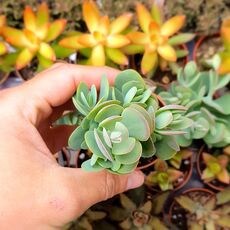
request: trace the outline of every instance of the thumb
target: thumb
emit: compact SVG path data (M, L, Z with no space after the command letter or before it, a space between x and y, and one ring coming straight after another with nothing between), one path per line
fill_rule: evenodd
M116 175L109 172L105 170L98 172L86 172L81 169L66 168L62 168L62 180L68 182L65 187L68 187L68 194L66 202L71 204L66 206L73 208L67 212L65 218L67 220L71 220L75 218L80 216L84 211L94 204L112 197L117 194L124 192L124 191L138 187L142 185L144 181L144 174L140 171L135 171L130 174L124 175Z

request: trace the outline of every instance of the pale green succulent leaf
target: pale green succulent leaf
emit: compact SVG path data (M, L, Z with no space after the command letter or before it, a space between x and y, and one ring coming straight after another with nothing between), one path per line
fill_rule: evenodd
M174 36L169 39L168 42L169 44L175 46L175 45L179 45L184 44L192 40L193 38L194 40L195 34L189 33L181 33L179 34Z
M85 130L80 126L76 128L69 138L68 142L68 146L75 150L79 150L81 147L82 142L84 141L84 137L86 130Z
M169 111L164 111L156 115L155 122L156 129L162 129L166 127L172 122L173 118L173 116L171 112Z
M131 164L136 162L139 161L139 160L141 156L142 151L142 147L139 141L136 141L135 145L133 149L127 153L126 154L118 155L115 156L115 160L116 160L122 164Z
M108 99L110 87L109 88L109 83L107 78L104 74L101 79L100 90L99 99L102 99L103 97L103 101L106 101Z
M98 172L102 170L103 168L100 166L96 164L92 166L90 162L92 160L90 159L82 163L81 168L86 171L91 172Z
M126 139L119 143L113 143L112 153L115 155L125 155L129 153L136 147L135 144L136 143L135 138L129 137L130 138Z

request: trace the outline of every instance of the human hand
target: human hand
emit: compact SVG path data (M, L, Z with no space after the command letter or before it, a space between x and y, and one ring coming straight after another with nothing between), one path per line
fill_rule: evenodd
M68 138L74 127L59 126L51 129L51 124L61 115L64 110L69 109L71 105L70 99L76 89L79 82L84 81L89 85L94 84L99 87L101 75L106 72L111 85L118 71L105 67L86 67L67 64L57 64L49 69L39 74L33 79L15 88L4 90L0 92L0 105L1 111L0 118L0 155L1 159L0 186L0 229L31 229L36 230L57 229L80 215L88 208L95 203L110 198L116 194L132 188L140 186L143 182L143 173L136 171L131 174L119 176L111 174L106 171L95 173L85 172L80 169L64 168L57 164L53 154L67 144Z

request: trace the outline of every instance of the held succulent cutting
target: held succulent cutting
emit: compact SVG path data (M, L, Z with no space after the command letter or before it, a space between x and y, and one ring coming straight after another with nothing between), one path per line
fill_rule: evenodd
M69 139L69 146L74 149L89 149L92 153L92 157L81 165L86 171L98 171L105 168L111 172L121 174L129 173L136 168L141 157L147 158L154 155L163 160L171 159L180 149L175 136L186 133L182 130L192 125L192 120L184 116L186 108L179 105L169 105L161 107L157 99L146 85L142 77L135 70L126 70L118 74L113 87L109 86L107 78L103 76L101 82L99 95L96 88L93 84L90 89L85 83L80 83L73 98L73 102L78 112L78 126Z

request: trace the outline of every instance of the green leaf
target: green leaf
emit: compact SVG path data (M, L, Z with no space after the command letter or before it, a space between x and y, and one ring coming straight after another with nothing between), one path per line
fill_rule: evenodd
M156 149L153 141L151 137L146 141L145 142L141 142L142 146L142 156L143 158L147 158L151 157L156 153Z
M85 135L85 140L87 145L91 152L101 158L105 159L105 157L102 153L98 146L94 135L94 131L87 131Z
M165 111L163 112L162 112L158 114L156 114L155 123L156 128L158 129L162 129L168 126L173 120L173 116L171 112L169 111Z
M182 207L191 213L195 213L197 208L197 206L195 202L187 196L183 195L180 196L175 198L175 199L180 205Z
M168 40L168 43L173 46L184 44L194 39L195 35L196 34L188 33L181 33L172 37Z
M130 164L122 165L118 171L117 172L117 173L124 174L130 173L135 170L138 164L138 162L134 162L136 163Z
M101 100L100 100L95 107L91 110L87 116L87 119L92 120L90 119L94 119L94 118L100 110L104 107L108 105L117 104L119 105L121 103L117 100L112 100L101 102Z
M84 130L80 125L79 128L78 126L70 136L68 142L69 147L70 147L75 150L79 150L81 147L82 142L84 141L84 137L86 130Z
M127 93L125 96L124 100L124 104L126 104L130 103L136 94L137 90L137 88L136 87L132 87Z
M109 88L110 90L109 85L109 83L107 78L104 74L101 79L100 88L99 100L100 99L104 98L103 99L103 101L106 101L108 99L109 93Z
M102 121L99 125L99 127L103 127L109 130L112 130L115 126L116 123L122 121L122 117L120 116L112 116L110 117L109 117Z
M144 79L143 81L142 77L139 74L139 73L133 70L126 70L121 72L117 75L117 76L115 80L115 88L116 88L121 91L122 91L122 86L126 83L130 81L137 81L141 83L142 85L143 83L143 89L145 85Z
M140 159L142 151L142 147L139 141L136 141L135 144L134 148L129 152L125 154L121 155L117 155L115 156L115 160L121 163L122 164L131 164L136 162Z
M133 150L135 146L136 140L135 142L135 138L129 137L131 138L126 139L119 143L115 143L113 144L112 153L115 155L122 155L126 154L125 155Z
M129 107L125 109L124 110L122 113L122 123L128 128L130 136L135 138L138 140L143 141L147 141L150 136L150 128L148 123L144 116L141 113L134 109L130 107Z
M123 107L119 106L121 105L113 104L109 104L111 105L108 105L102 108L97 114L94 119L95 121L99 123L106 119L107 118L112 117L110 116L121 115L122 111L123 111Z
M86 171L91 172L97 172L102 170L103 168L100 166L96 164L92 166L90 162L90 159L82 163L81 168Z

